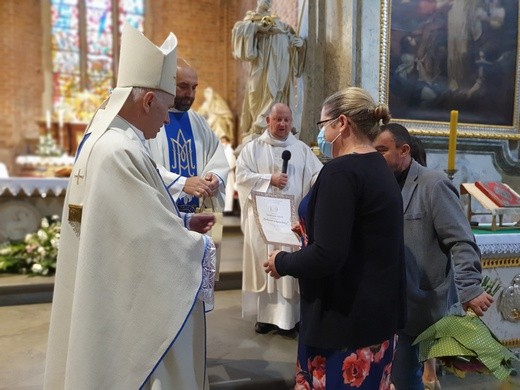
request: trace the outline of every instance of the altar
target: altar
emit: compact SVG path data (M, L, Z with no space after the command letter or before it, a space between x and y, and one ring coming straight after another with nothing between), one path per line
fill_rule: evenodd
M69 178L44 177L40 178L36 177L11 177L9 178L0 178L0 243L9 240L22 240L26 234L37 231L42 218L46 216L57 215L61 217L64 198Z
M520 233L518 229L491 231L487 229L472 229L482 255L482 271L483 277L500 286L494 297L495 302L485 314L482 319L504 345L515 351L520 351L520 279L516 280L514 276L520 277Z
M15 163L20 177L69 177L74 161L74 156L64 155L60 156L47 156L25 155L21 155L16 158Z

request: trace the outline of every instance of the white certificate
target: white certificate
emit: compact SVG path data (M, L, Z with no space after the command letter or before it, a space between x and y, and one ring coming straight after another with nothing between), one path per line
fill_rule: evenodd
M301 242L298 236L292 230L293 221L296 221L296 215L293 195L288 195L265 193L253 191L252 195L254 210L255 220L260 231L262 238L266 244L273 244L293 246L300 246Z

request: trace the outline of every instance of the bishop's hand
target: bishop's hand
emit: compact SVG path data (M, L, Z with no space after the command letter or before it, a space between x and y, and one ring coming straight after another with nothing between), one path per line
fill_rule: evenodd
M203 234L207 233L213 226L215 222L215 215L208 213L199 213L197 214L192 214L189 224L189 229L196 232Z

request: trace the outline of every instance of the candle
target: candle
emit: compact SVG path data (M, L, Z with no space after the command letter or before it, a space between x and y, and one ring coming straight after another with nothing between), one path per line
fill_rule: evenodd
M64 118L63 117L63 110L60 109L58 112L58 122L59 126L58 126L59 146L60 148L64 148L63 129Z
M51 127L51 114L50 110L47 110L46 113L46 127L47 131L50 131Z
M455 168L456 142L457 138L457 129L458 115L458 111L452 110L450 114L450 130L449 134L448 157L448 163L447 167L448 171L456 169Z

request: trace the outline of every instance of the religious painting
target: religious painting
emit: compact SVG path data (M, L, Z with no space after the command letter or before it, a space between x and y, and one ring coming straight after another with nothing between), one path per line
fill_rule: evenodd
M519 91L518 31L519 21L519 0L381 0L381 37L380 100L388 104L394 119L403 122L413 131L435 134L446 134L451 110L459 110L459 131L463 136L478 137L520 139L520 130L518 117Z

